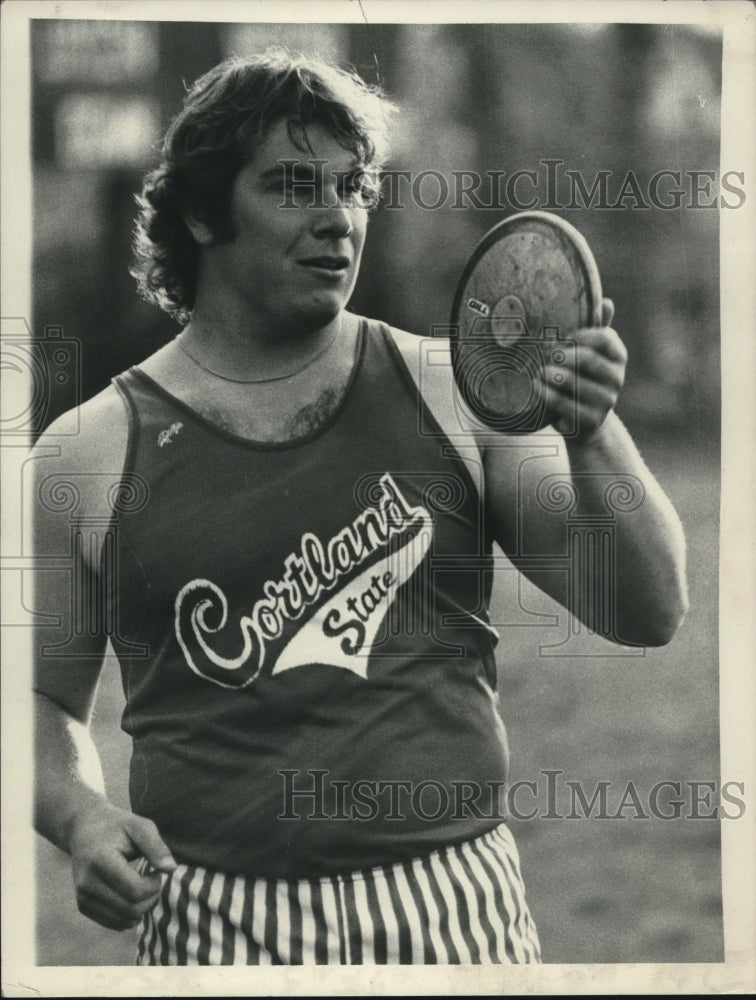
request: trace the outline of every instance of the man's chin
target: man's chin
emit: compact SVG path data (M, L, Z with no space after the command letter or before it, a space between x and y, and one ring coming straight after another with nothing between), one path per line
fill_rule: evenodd
M314 331L322 328L336 319L346 306L346 301L343 296L332 296L315 298L301 303L297 311L300 325Z

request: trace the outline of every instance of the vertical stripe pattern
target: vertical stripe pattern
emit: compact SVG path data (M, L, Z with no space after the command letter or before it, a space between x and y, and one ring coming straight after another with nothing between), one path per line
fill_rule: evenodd
M181 864L164 882L157 904L143 917L138 942L137 965L387 964L501 964L540 963L541 957L537 930L526 901L516 846L508 827L504 824L478 838L407 862L318 879L295 880L246 878Z

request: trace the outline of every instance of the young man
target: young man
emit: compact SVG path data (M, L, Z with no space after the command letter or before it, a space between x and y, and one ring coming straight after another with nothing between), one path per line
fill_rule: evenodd
M71 554L73 573L39 572L38 607L61 617L37 641L37 827L71 855L80 910L108 928L140 926L139 961L146 964L537 962L541 953L502 808L508 747L495 702L494 632L487 619L494 540L514 558L553 555L564 551L565 519L537 502L536 489L546 476L580 477L579 512L594 512L612 475L631 474L642 484L644 500L617 520L615 566L594 584L616 589L615 635L627 643L660 644L670 640L685 610L684 547L679 521L613 411L627 359L605 303L603 328L578 331L571 351L579 384L578 433L564 440L552 428L510 448L502 435L460 428L450 365L424 366L417 338L346 311L357 275L384 142L385 105L358 80L321 63L274 54L221 64L196 83L166 137L161 165L147 179L140 209L137 275L142 291L186 325L176 339L46 432L38 448L37 545L42 554ZM123 727L133 737L129 812L108 803L88 725L108 637L120 659L126 702ZM597 626L559 574L538 571L532 558L521 566L547 593ZM544 372L553 426L570 414L574 393ZM77 508L57 502L73 483Z

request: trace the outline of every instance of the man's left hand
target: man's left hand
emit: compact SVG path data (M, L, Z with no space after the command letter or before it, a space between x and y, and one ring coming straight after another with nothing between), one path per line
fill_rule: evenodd
M570 335L569 342L564 344L565 363L559 364L550 363L545 366L546 402L553 426L574 441L586 443L592 439L603 423L607 415L614 407L624 382L628 353L617 332L611 328L614 306L611 299L602 300L602 326L580 329Z

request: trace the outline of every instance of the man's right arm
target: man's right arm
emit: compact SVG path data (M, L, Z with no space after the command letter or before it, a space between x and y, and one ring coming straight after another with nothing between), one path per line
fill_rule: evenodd
M39 833L71 855L78 906L83 914L107 927L119 930L134 925L155 901L161 884L157 872L141 876L130 862L144 856L156 871L171 872L176 865L152 822L111 804L106 798L100 761L90 733L91 716L106 646L105 616L90 596L103 592L100 582L102 552L95 544L72 551L72 507L64 498L75 497L77 517L101 524L109 522L108 490L101 487L120 478L126 448L127 426L123 405L111 388L74 413L64 415L43 435L32 454L34 551L39 561L35 577L35 609L42 614L54 616L54 623L37 628L34 641L35 758L35 825Z

